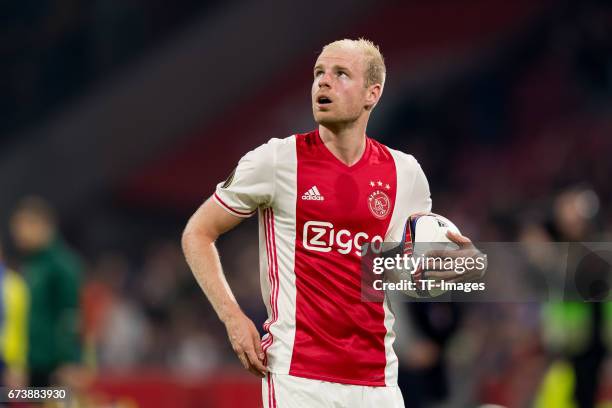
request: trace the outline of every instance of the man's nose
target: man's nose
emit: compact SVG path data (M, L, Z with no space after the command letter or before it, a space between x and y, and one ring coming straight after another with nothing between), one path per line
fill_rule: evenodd
M331 78L329 73L325 73L320 76L318 84L319 88L323 87L325 86L330 87L331 82Z

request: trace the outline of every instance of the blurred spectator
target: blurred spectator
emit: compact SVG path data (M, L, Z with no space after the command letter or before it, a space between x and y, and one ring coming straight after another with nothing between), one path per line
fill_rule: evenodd
M408 352L402 359L398 374L398 384L405 398L405 408L419 408L429 406L433 403L444 402L450 395L450 386L448 378L445 349L449 341L459 327L461 320L461 304L438 302L408 302L400 305L406 307L417 335L407 348Z
M172 307L183 298L183 290L186 286L189 275L185 262L177 242L166 241L154 243L147 252L140 279L136 288L146 316L149 322L149 341L146 358L147 364L162 366L167 365L172 358L170 351L176 335L171 329L173 323L172 312Z
M151 334L148 324L138 304L125 297L118 297L113 299L107 312L100 331L100 364L101 368L128 369L144 363L144 356L149 346Z
M103 323L113 302L113 298L110 287L111 282L107 282L107 277L104 266L99 268L97 264L89 273L87 280L83 287L81 298L83 321L84 359L86 364L91 367L97 367L98 363L98 358L97 353L101 335L103 334ZM104 265L104 259L98 263Z
M26 385L26 378L27 326L27 316L29 304L29 292L24 280L19 274L9 268L4 264L2 244L0 240L0 283L1 287L0 294L0 323L0 367L2 371L2 385L10 387L22 387Z
M77 375L81 351L79 335L79 296L81 268L79 259L60 237L54 212L47 202L37 197L30 197L24 199L19 203L11 217L10 227L16 246L24 255L22 267L31 292L31 305L29 317L29 342L28 353L29 385L41 387L48 386L57 380L68 381Z
M86 339L88 348L88 363L103 369L129 369L142 362L143 356L147 349L149 336L148 327L142 308L126 291L127 287L126 281L131 271L127 260L123 255L115 253L101 255L93 268L83 291L83 298Z
M600 302L599 299L590 297L591 291L582 293L585 302L564 302L552 303L545 306L543 327L549 349L561 357L568 360L573 370L574 381L573 398L579 408L595 408L601 377L601 369L609 347L606 341L607 328L612 328L612 310L607 303ZM595 240L591 221L597 210L595 203L599 201L591 190L573 188L560 192L555 201L553 218L550 228L552 237L555 241L586 242ZM590 290L596 283L598 268L591 263L586 267L578 267L587 257L580 244L568 246L568 275L572 277L571 281L577 292L581 292L581 286L588 286Z

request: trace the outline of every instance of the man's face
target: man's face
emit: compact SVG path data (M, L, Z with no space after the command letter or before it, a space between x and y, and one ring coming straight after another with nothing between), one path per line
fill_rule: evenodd
M369 89L365 87L365 65L363 55L359 50L337 46L324 50L317 59L314 69L314 79L311 92L313 112L316 122L323 125L335 125L352 122L359 118L365 111Z
M51 237L52 231L52 227L38 216L23 211L15 213L11 219L10 228L15 244L18 249L25 252L31 252L42 248L47 245Z

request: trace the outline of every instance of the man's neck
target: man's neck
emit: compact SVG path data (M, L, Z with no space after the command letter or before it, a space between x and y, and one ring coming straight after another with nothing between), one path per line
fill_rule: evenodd
M323 142L333 155L339 160L349 166L351 166L360 160L365 150L366 144L365 125L360 125L356 122L351 126L345 127L338 129L331 129L323 125L319 125L319 133Z

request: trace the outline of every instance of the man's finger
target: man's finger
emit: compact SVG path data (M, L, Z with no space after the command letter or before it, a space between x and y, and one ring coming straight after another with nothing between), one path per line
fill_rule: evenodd
M249 367L248 371L259 378L264 378L265 376L265 374L264 374L259 371L254 367L250 366L252 367Z
M248 349L246 352L250 365L260 372L263 376L268 371L256 354L254 349Z
M448 261L449 260L444 260L440 258L426 258L422 263L421 267L423 270L438 271L451 271L455 269L453 263Z
M265 355L263 351L263 349L261 345L261 340L257 331L253 335L253 342L255 346L255 351L260 361L264 362Z
M454 271L425 271L425 279L442 280L449 281L447 280L453 279L459 276L461 276L461 274L459 274Z
M449 257L453 257L457 254L456 253L457 250L451 250L435 249L437 250L432 250L425 253L426 261L428 257L429 258L441 258L443 259Z
M473 246L471 240L468 238L452 231L448 230L446 235L450 240L456 244L461 248L468 248Z
M245 369L249 369L249 364L248 359L245 353L244 352L237 355L241 363Z
M455 276L445 279L445 280L449 281L453 281L460 282L458 281L468 282L475 281L479 279L480 271L478 270L466 270L466 271L460 274L455 273Z

